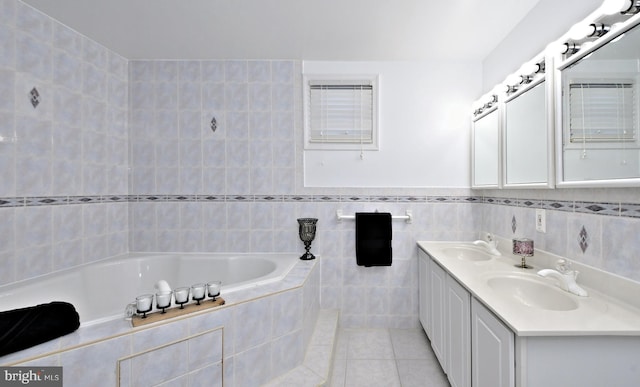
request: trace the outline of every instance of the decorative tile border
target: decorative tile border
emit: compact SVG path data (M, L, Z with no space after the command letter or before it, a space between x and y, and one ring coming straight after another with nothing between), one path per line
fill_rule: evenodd
M198 195L103 195L34 197L0 197L0 208L41 206L108 203L163 202L271 202L275 203L282 202L355 203L377 203L381 202L400 203L477 203L517 207L536 208L558 211L582 213L600 215L640 218L640 203L623 203L525 199L471 196L390 196L326 195L212 195L200 194Z

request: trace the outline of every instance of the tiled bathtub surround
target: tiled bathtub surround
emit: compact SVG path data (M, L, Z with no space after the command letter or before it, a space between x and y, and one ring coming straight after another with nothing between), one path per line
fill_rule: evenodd
M310 342L319 310L320 270L316 261L299 261L287 276L281 281L221 295L228 301L225 306L133 329L128 322L117 320L82 328L71 334L35 347L2 357L0 365L59 365L64 367L64 386L114 386L119 375L121 386L156 385L162 383L185 385L230 386L254 386L261 385L301 364L306 349Z

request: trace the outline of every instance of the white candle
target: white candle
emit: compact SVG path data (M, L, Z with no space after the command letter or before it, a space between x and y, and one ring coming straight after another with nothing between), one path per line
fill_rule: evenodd
M136 306L138 311L141 312L145 312L151 310L151 306L153 298L153 294L146 294L148 295L143 295L136 298Z
M204 284L195 284L191 286L192 294L192 298L197 300L202 299L204 298L205 286Z
M207 284L208 289L208 293L211 298L220 294L220 288L221 282L219 281L215 281Z
M171 292L162 292L160 293L156 293L156 299L157 307L160 308L165 308L171 305Z
M176 303L184 303L188 301L189 289L189 288L184 287L182 288L177 288L174 292L175 299Z

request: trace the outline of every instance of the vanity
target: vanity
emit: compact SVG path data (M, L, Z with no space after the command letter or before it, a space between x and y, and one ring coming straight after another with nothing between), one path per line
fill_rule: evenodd
M431 342L432 347L452 386L494 387L637 386L640 381L640 299L640 284L575 262L573 268L580 272L577 283L589 293L585 298L561 290L553 278L544 278L536 274L541 269L552 268L560 257L537 250L529 262L534 269L516 268L521 258L509 252L510 240L501 239L498 245L501 256L490 255L488 250L468 242L419 242L419 319Z

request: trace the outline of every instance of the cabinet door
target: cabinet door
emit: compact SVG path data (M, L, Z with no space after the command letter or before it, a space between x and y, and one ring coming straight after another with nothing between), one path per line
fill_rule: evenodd
M472 386L477 387L513 387L515 383L514 333L480 303L472 298L471 306L472 338L473 361L472 366Z
M420 249L419 251L419 258L418 262L419 268L419 318L423 328L429 337L431 336L430 307L431 304L429 294L429 265L430 257Z
M447 374L452 387L471 387L471 362L470 315L471 311L470 302L470 293L454 279L447 275L446 282L447 321L446 340Z
M446 273L439 265L432 261L429 263L429 273L431 308L431 344L435 354L444 370L447 370L445 351L446 319L446 304L445 299Z

